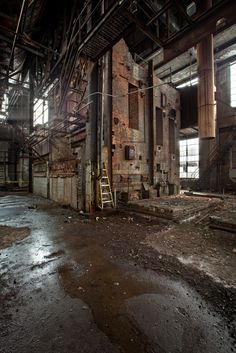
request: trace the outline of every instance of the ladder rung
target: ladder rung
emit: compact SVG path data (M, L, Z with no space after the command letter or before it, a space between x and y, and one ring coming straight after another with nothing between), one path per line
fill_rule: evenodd
M110 192L102 192L102 195L110 195L112 193Z
M111 200L107 200L105 201L101 202L103 203L113 203L113 201Z
M101 184L102 187L108 187L110 185L108 184Z

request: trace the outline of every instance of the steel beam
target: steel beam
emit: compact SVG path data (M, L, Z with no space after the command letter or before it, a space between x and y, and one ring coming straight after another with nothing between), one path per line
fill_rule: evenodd
M13 41L12 46L9 62L8 70L8 74L11 67L12 62L14 54L14 52L18 35L22 18L25 10L26 8L27 1L25 0L23 0L22 3L20 13L17 24L16 30ZM14 67L14 62L13 65Z
M158 48L162 48L163 44L161 40L155 35L152 32L146 24L134 16L126 10L123 10L122 13L131 23L135 23L142 32L148 37L156 44L160 47Z
M147 25L150 25L152 23L162 15L172 6L172 2L174 1L170 0L159 10L161 11L157 11L159 12L155 14L147 23Z
M182 15L186 20L190 25L193 22L191 18L187 13L183 6L178 0L174 0L174 3L178 8Z
M15 47L19 48L20 49L24 50L33 54L40 57L44 58L46 56L43 54L39 51L31 48L31 47L21 44L17 42L16 41ZM4 41L12 45L13 42L12 39L6 36L1 33L0 36L0 40ZM1 48L0 50L1 52Z
M164 55L163 59L155 66L155 70L164 64L170 61L190 48L194 46L202 40L208 34L217 32L216 24L219 19L226 18L226 23L222 30L227 28L236 23L236 4L235 0L225 0L215 5L197 18L191 25L187 25L181 30L173 37L164 44Z
M214 52L214 54L221 54L222 51L236 44L236 38L232 38L232 39L217 47L215 47ZM162 76L159 72L158 77L163 80L164 80L171 76L173 77L176 74L186 69L191 65L189 63L187 63L173 71L172 71L167 74L166 74ZM228 59L221 60L217 65L219 65L226 60L226 61L228 60L229 62L233 60L230 56ZM197 61L196 59L193 59L191 63L192 66L193 65L195 65ZM156 70L156 67L154 67L154 70ZM232 58L234 57L233 55ZM167 71L166 69L165 71Z
M97 24L92 28L84 39L78 44L77 51L78 55L80 53L84 47L94 35L111 16L115 14L118 10L122 8L128 0L121 0L119 1L115 1L111 7L103 14ZM53 76L58 68L61 64L64 59L66 54L68 50L70 50L75 41L79 39L79 37L80 31L77 31L73 38L70 42L65 51L60 57L52 68L49 75L46 79L44 79L40 86L37 89L37 94L42 94L43 91L50 85L50 81Z

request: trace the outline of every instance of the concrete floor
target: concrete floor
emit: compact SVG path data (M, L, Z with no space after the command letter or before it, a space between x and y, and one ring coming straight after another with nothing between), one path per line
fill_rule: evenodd
M0 198L0 225L5 226L0 229L0 353L54 353L130 352L135 353L223 353L236 352L234 344L235 324L234 309L235 289L232 277L228 281L218 281L214 273L206 273L204 268L195 269L191 263L181 263L178 258L179 254L153 244L155 235L165 233L164 225L123 215L106 216L100 215L95 219L88 219L69 209L61 208L49 201L33 196L8 195ZM230 235L229 251L233 254L235 239ZM192 252L189 245L185 249L186 253ZM220 241L214 246L221 247ZM7 242L9 234L12 238Z

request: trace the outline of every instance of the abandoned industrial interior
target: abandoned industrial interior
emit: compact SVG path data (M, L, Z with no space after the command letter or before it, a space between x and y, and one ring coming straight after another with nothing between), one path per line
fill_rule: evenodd
M0 353L236 353L236 0L230 0L23 0L0 0Z

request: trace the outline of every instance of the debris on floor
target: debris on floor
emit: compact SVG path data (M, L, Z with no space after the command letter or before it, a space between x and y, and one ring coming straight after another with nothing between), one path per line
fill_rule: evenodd
M2 249L6 248L10 246L14 243L18 241L20 241L27 237L30 233L30 229L28 227L24 227L20 228L0 225L0 249Z
M234 274L236 241L235 234L209 228L209 217L225 214L233 207L226 201L217 209L205 209L209 215L197 223L192 222L180 224L174 222L164 225L156 218L152 220L124 212L109 215L104 213L97 215L85 222L84 216L68 208L56 207L42 207L51 203L33 196L22 197L13 195L2 199L0 218L1 227L5 227L7 222L16 228L21 225L30 230L30 236L16 245L5 248L0 253L0 297L1 353L36 353L55 352L60 353L75 352L92 353L98 352L109 353L158 353L162 352L181 353L197 352L202 353L234 353L235 336L234 299L236 295L236 283ZM41 205L36 212L28 207L29 203ZM65 218L73 221L64 223Z
M221 216L222 217L216 216L211 216L209 217L210 221L210 226L211 228L220 229L231 232L236 233L236 211L230 211L226 214Z

